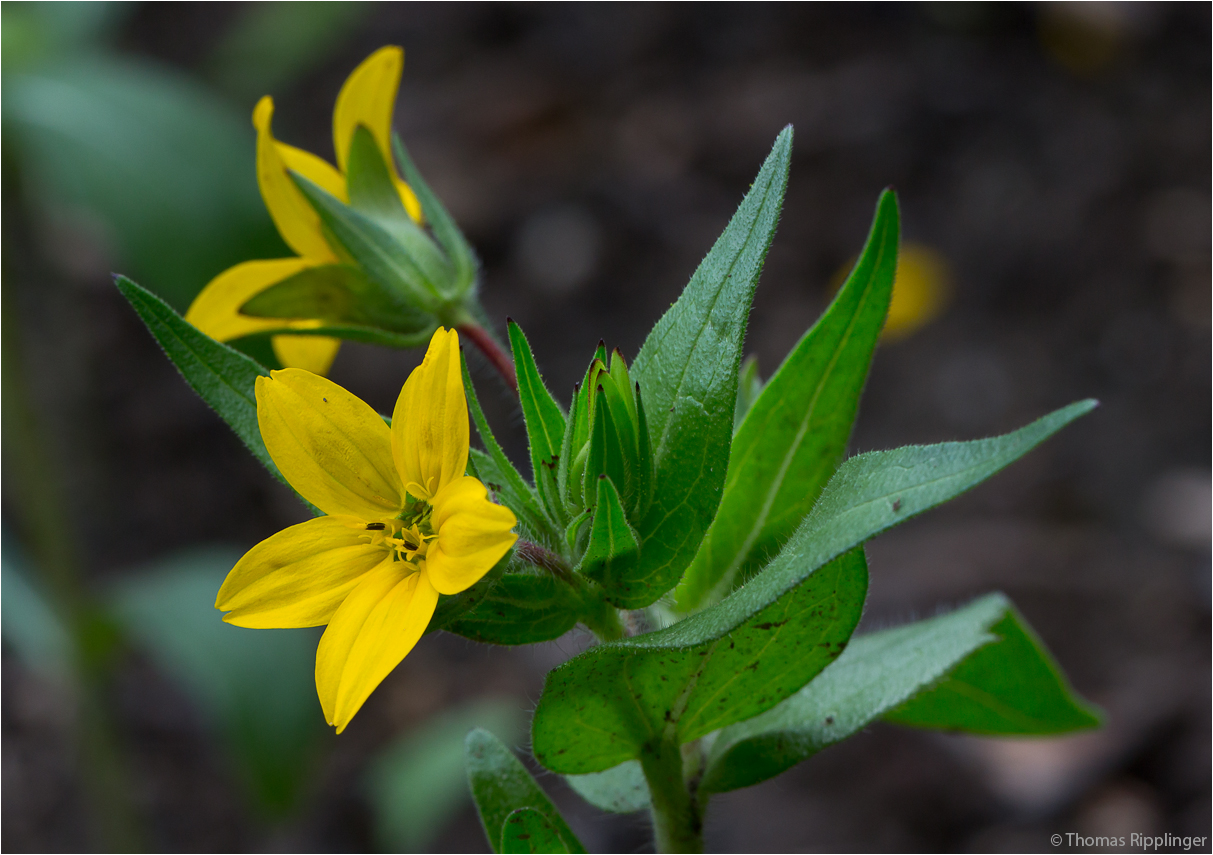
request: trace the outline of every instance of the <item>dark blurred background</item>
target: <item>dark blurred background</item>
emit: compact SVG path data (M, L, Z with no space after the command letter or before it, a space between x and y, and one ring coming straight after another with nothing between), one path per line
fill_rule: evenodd
M1082 396L1103 406L985 486L872 542L868 629L932 614L995 588L1011 595L1083 694L1109 711L1106 729L1073 738L988 740L876 726L770 782L716 799L706 834L710 851L1049 851L1051 833L1205 835L1210 832L1210 13L1208 4L438 5L416 4L5 4L3 8L4 637L2 849L35 852L139 846L162 851L488 850L463 787L459 740L475 722L520 745L545 672L585 643L577 636L525 649L492 649L439 633L427 637L375 694L342 737L326 733L311 682L314 632L247 632L220 624L210 605L217 582L245 548L306 514L186 386L111 284L111 271L126 272L182 310L210 277L239 259L286 255L256 195L250 111L259 95L274 94L276 136L331 159L331 107L345 75L376 47L393 42L407 49L395 127L483 258L482 298L499 331L508 313L526 329L551 387L565 399L600 336L630 357L728 220L782 125L795 124L795 150L785 212L757 296L746 346L767 376L827 303L833 285L861 246L880 189L899 190L905 237L929 263L923 276L942 311L879 350L851 446L854 451L1001 433ZM386 412L418 355L345 344L331 376ZM600 815L549 774L541 778L592 850L646 851L646 819ZM511 457L525 459L520 415L487 370L480 370L481 397Z

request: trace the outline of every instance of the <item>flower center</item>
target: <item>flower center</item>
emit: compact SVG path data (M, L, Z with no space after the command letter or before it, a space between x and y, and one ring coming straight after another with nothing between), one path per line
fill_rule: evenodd
M421 569L429 543L437 537L431 526L432 507L426 502L413 502L396 518L367 523L366 528L372 545L384 547L391 553L393 560L412 564L417 571Z

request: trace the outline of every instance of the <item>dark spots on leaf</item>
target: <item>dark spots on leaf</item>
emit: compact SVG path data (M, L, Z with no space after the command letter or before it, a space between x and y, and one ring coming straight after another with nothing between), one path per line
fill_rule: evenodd
M892 510L897 513L900 510L902 502L900 498L899 498L894 501L892 505Z
M562 748L563 749L559 749L556 753L558 755L564 754L566 751L566 749Z
M759 662L756 660L746 665L744 670L749 670L756 671L759 666Z
M760 630L768 630L785 625L788 621L786 618L785 620L776 622L766 622L756 625L756 628Z
M530 838L530 834L518 834L517 837L518 840L526 840Z
M366 525L366 530L371 531L381 531L385 529L385 523L381 522L373 522Z
M825 724L828 725L833 725L834 723L834 717L832 716L827 716L825 720Z

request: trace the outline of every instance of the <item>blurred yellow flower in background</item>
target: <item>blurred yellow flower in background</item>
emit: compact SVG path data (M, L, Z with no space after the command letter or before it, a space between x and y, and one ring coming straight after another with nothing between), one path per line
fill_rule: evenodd
M398 175L390 146L393 109L403 67L403 49L390 45L375 52L356 68L343 85L334 108L333 129L337 168L313 154L275 140L272 133L273 100L265 95L254 108L253 123L257 131L256 165L259 188L267 208L283 240L299 255L295 258L249 261L237 265L216 276L197 296L184 317L197 328L221 342L279 329L316 329L323 323L315 318L287 319L254 317L240 313L240 308L258 293L310 267L340 263L340 250L329 243L319 217L290 176L289 170L302 175L345 203L348 199L345 172L354 131L361 125L370 131L392 173L392 178L406 211L415 222L422 223L421 207L411 188ZM270 340L279 363L325 375L336 355L341 341L326 336L278 334Z
M900 247L893 291L886 321L881 333L881 341L887 344L907 338L937 318L947 306L952 294L952 279L950 265L942 254L928 246L912 243L903 243ZM852 270L857 259L853 258L831 278L831 293L836 293Z
M215 601L228 623L255 629L328 625L317 650L316 686L327 721L342 731L375 688L415 645L432 617L440 594L455 594L478 582L508 551L516 539L514 513L488 499L485 485L465 473L469 450L469 428L457 332L440 328L433 336L423 363L410 374L398 397L390 429L371 407L332 381L293 367L256 380L258 423L268 451L291 486L327 515L285 529L252 548L232 569Z

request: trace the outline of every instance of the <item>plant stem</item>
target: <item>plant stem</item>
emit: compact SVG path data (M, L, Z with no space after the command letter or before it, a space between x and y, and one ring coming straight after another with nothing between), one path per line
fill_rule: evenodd
M651 812L657 853L703 853L702 818L699 804L684 780L682 750L672 732L646 746L640 758L651 796Z
M492 334L482 326L474 321L469 321L457 326L458 332L472 341L501 376L513 392L517 395L518 387L515 368L511 358L498 344Z

